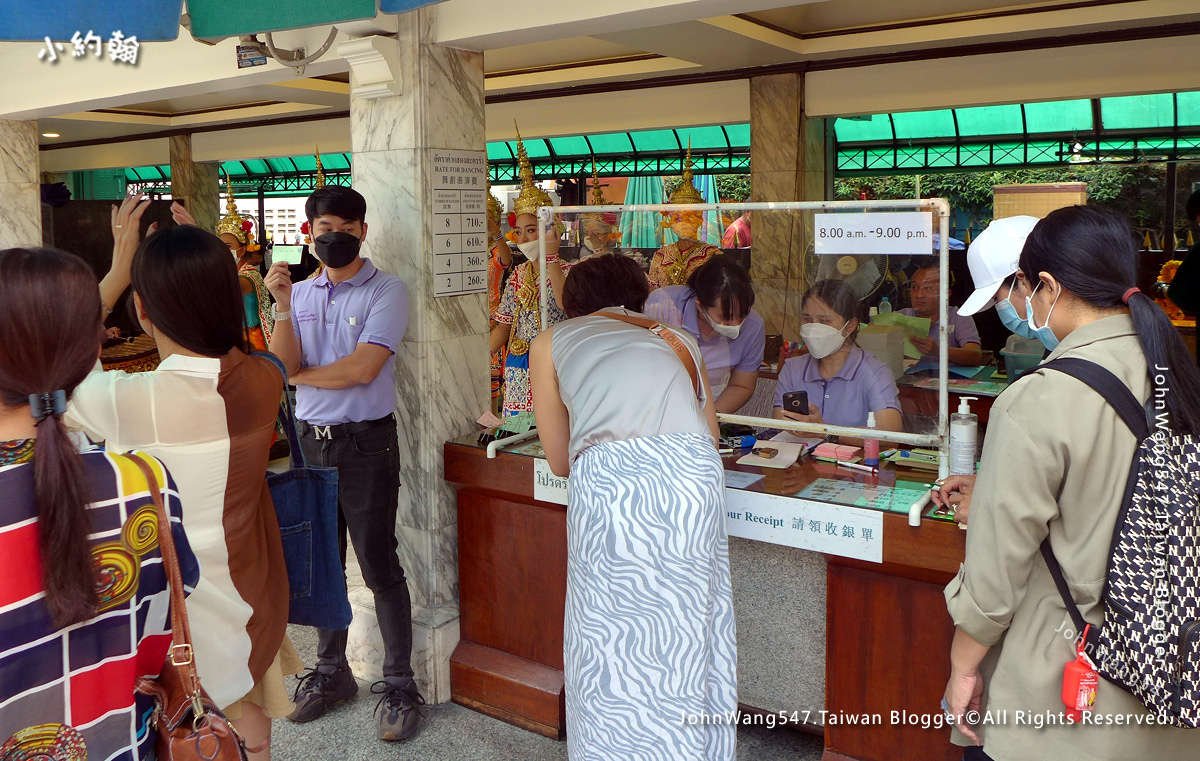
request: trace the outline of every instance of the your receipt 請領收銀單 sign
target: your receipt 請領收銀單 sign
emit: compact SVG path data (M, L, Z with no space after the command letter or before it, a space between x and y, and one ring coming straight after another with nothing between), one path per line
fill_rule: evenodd
M882 563L883 533L883 513L879 511L845 506L756 492L727 489L727 531L729 535L828 554Z
M835 213L814 214L814 252L818 255L930 255L933 250L933 221L931 212L905 212Z

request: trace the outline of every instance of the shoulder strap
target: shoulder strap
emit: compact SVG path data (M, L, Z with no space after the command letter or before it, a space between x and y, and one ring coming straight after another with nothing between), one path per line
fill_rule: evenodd
M677 335L664 325L655 320L605 311L597 311L596 315L606 317L644 328L664 339L667 343L677 354L684 366L692 382L695 394L699 398L701 390L697 366L689 349Z
M284 385L283 396L278 414L279 421L288 438L291 464L292 469L301 469L307 467L295 423L295 417L288 388L288 377L286 368L283 362L273 353L261 351L255 351L250 355L265 358L275 365L283 377Z
M1149 435L1149 426L1147 422L1145 409L1126 385L1110 371L1095 362L1075 357L1061 357L1046 363L1038 365L1035 369L1053 369L1076 378L1089 386L1103 397L1114 409L1140 442Z
M1088 385L1106 400L1140 442L1149 435L1149 424L1146 418L1146 411L1126 385L1110 371L1095 362L1076 357L1061 357L1038 366L1038 368L1057 370L1073 377ZM1040 549L1056 587L1079 636L1083 635L1087 624L1074 600L1062 570L1047 538L1042 543ZM1133 484L1134 474L1132 469L1123 500L1127 504ZM1094 626L1089 632L1089 643L1094 645L1100 631Z
M161 487L150 465L137 454L130 453L125 456L141 470L147 482L150 495L158 517L158 537L164 570L169 585L172 626L172 645L169 656L171 663L177 667L184 681L184 687L189 696L200 694L200 682L195 666L182 577L167 508L161 494Z

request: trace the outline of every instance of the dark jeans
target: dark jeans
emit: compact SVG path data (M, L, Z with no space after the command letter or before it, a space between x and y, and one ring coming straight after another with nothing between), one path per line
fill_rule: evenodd
M964 749L963 761L994 761L985 753L981 747L977 746L969 746Z
M357 556L365 583L374 595L377 616L385 649L384 677L411 677L412 617L410 596L405 575L397 554L396 522L399 481L399 457L396 425L391 423L345 437L318 440L310 431L301 437L302 448L309 465L337 467L339 471L339 547L343 568L346 560L347 534ZM346 666L347 630L321 630L319 634L318 665L326 667Z

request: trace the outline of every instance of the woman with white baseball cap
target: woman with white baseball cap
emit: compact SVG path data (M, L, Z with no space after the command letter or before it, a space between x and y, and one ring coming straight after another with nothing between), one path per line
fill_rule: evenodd
M975 289L958 310L959 315L973 315L994 305L1005 328L1023 338L1037 339L1024 315L1018 313L1011 297L1017 278L1019 260L1025 241L1039 220L1031 216L1014 216L992 221L969 246L967 257L968 266ZM947 506L953 511L957 522L966 526L970 507L971 493L975 479L975 475L957 475L936 481L938 488L933 491L933 501L940 506Z
M960 315L973 315L995 304L999 315L1006 328L1012 332L1026 337L1017 323L1025 324L1025 318L1016 315L1010 297L1018 267L1018 261L1026 239L1039 220L1031 216L1015 216L995 220L971 243L967 255L968 266L975 289L958 310ZM1003 300L996 302L1003 290Z

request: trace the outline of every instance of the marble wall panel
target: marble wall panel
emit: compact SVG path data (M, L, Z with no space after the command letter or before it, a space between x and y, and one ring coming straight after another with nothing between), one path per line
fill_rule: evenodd
M40 187L38 182L0 182L0 248L20 246L39 246L42 242Z
M371 151L354 156L354 186L367 200L368 230L363 252L382 269L398 276L406 282L412 307L406 340L420 342L436 341L487 332L488 320L485 294L456 297L434 298L431 205L431 191L427 182L430 150L409 148L403 150Z
M38 126L36 121L20 121L0 120L0 248L42 245L42 232L39 175L39 157L37 145Z
M456 494L443 478L443 443L477 429L474 420L489 407L488 325L485 295L434 298L430 167L431 149L484 150L482 55L433 45L433 15L425 9L401 16L395 51L400 64L400 96L368 100L351 96L351 143L354 151L353 186L367 199L367 233L363 251L382 270L402 277L409 289L409 326L395 362L401 484L397 528L400 561L405 570L414 607L413 663L421 689L431 703L449 700L449 658L458 640L458 588ZM360 640L365 654L372 655L373 631L351 632L351 648Z
M191 212L200 227L211 230L215 228L217 222L224 214L219 198L220 185L219 162L202 162L193 164L193 184L189 197Z
M0 184L13 183L38 183L38 127L36 121L22 121L0 120Z
M442 469L442 443L478 429L474 421L490 404L486 333L471 336L429 343L405 342L398 353L396 365L400 453L400 495L398 523L417 529L434 530L456 522L455 493L444 480Z
M751 77L750 84L751 142L751 172L774 171L795 171L800 163L801 155L798 150L803 100L803 75L792 73Z

